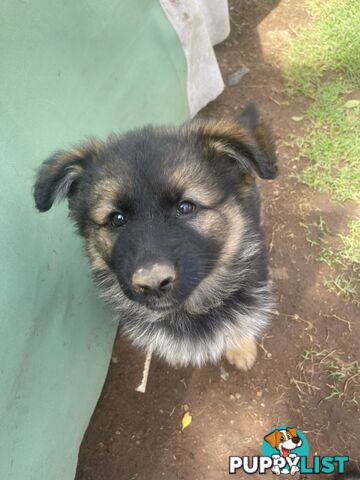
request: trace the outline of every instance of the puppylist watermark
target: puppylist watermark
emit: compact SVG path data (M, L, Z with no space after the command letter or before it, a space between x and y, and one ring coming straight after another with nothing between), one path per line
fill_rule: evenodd
M229 474L234 475L243 473L250 474L264 474L271 470L275 475L318 474L344 473L346 464L349 460L349 456L317 456L309 457L309 446L305 435L297 428L290 426L282 426L274 429L264 437L261 456L229 456Z

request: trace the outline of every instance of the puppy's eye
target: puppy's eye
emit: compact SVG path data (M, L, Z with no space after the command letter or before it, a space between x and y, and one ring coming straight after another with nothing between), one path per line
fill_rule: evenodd
M193 203L189 201L184 201L180 202L177 208L177 214L178 216L183 215L187 215L195 211L196 207L197 206Z
M126 222L125 216L120 212L114 212L110 214L109 219L109 223L111 227L116 228L123 226Z

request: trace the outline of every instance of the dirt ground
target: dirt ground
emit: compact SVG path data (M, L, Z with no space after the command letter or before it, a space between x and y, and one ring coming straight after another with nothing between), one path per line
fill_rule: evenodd
M232 18L232 32L229 38L215 49L226 84L230 74L245 66L250 70L237 85L227 86L223 94L201 114L212 117L233 114L249 101L255 101L266 119L271 123L277 138L281 175L276 181L261 183L265 206L265 225L278 302L278 310L269 329L259 344L259 358L254 368L246 373L238 372L224 361L221 366L230 374L226 381L220 376L220 365L203 368L173 369L155 360L152 364L146 394L134 392L141 376L144 358L122 339L116 341L113 358L103 392L82 444L76 480L181 480L219 480L228 478L228 455L259 455L263 437L271 428L285 424L299 427L307 437L312 455L349 455L355 467L360 465L358 386L357 378L348 376L346 381L329 376L330 372L359 359L360 341L359 311L349 302L328 291L323 285L323 278L329 271L317 259L318 250L307 241L308 234L317 235L313 225L324 217L332 230L340 232L347 222L347 212L352 206L335 204L327 195L317 193L297 183L292 174L303 167L296 158L297 152L288 144L292 134L301 135L303 123L290 120L292 116L301 116L306 106L305 99L288 91L279 70L283 51L297 26L307 21L302 0L244 0L230 2ZM193 417L191 425L181 432L181 417L188 406Z

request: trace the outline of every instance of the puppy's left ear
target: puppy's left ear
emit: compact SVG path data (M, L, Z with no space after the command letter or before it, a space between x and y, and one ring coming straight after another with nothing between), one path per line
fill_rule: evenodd
M201 123L198 127L198 134L206 143L209 149L216 154L222 156L229 157L236 160L241 170L245 172L255 172L261 179L273 179L277 177L278 171L277 160L273 138L269 128L264 123L260 118L259 114L254 104L249 104L242 112L235 121L219 120L221 121L211 121L207 123Z
M96 139L92 139L87 142L75 148L66 151L62 150L56 152L43 163L38 173L36 182L34 186L34 197L36 206L40 212L44 212L50 209L55 200L62 200L74 193L85 170L91 161L95 159L97 154L103 146L102 142Z

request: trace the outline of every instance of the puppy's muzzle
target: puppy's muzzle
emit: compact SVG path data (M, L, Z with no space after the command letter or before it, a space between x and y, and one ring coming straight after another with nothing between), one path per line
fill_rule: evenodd
M136 293L146 297L157 297L159 298L169 293L173 289L176 276L175 267L168 263L152 263L140 267L133 273L131 281L132 287Z

